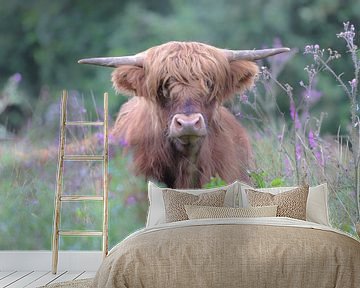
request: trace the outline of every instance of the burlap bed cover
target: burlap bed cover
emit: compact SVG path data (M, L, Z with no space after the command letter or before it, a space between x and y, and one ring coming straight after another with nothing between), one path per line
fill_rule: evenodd
M92 287L254 287L340 287L360 287L360 242L332 228L314 223L282 217L265 217L263 218L239 218L190 220L165 224L152 228L146 228L132 234L112 249L97 273Z

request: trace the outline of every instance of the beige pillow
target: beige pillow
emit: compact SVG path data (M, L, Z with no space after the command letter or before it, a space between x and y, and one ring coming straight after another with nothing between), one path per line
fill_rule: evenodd
M323 183L316 186L309 187L309 191L306 210L306 220L312 222L324 225L331 227L329 219L328 208L328 190L327 183ZM261 192L266 192L277 195L278 194L298 187L284 187L262 188L254 188L244 183L239 182L240 191L238 199L238 207L248 207L248 202L245 190L250 189L255 190Z
M174 190L163 190L163 196L165 207L165 214L166 222L172 222L185 220L189 220L184 206L188 205L218 206L219 207L224 205L224 202L226 191L222 190L197 195L181 192Z
M288 217L302 220L306 220L306 207L309 189L308 185L302 187L296 188L292 190L275 195L270 193L260 192L255 190L247 189L246 190L247 197L250 205L253 206L261 206L278 205L277 216L282 217Z
M166 222L165 219L165 210L163 196L163 190L171 190L168 188L161 188L150 181L148 183L148 190L149 206L146 227L152 227ZM219 187L215 188L205 189L175 189L178 191L192 194L197 195L214 191L222 190L226 191L225 201L223 206L231 207L235 207L236 197L240 188L239 187L239 182L235 181L235 182L226 186Z
M260 217L275 217L277 213L277 205L269 206L242 208L221 207L199 206L189 205L185 205L185 209L189 219L193 219L216 218L235 218L235 217L239 218Z

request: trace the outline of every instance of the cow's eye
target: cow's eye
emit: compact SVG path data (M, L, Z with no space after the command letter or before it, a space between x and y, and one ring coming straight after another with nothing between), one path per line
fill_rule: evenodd
M214 90L214 84L211 80L207 79L206 81L206 85L210 93Z
M163 98L164 96L164 89L162 85L161 84L158 88L157 93L159 98Z
M157 91L158 97L161 102L166 102L166 98L168 97L169 93L170 78L166 80L161 82L159 86Z
M157 92L159 104L162 106L166 106L166 105L168 101L167 96L168 92L167 88L166 88L162 85L161 84L158 88Z

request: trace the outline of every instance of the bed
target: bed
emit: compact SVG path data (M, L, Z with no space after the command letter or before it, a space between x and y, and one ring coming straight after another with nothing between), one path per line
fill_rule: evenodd
M150 204L147 227L132 234L112 249L100 267L93 282L93 287L305 287L360 287L360 243L356 238L334 229L323 223L315 223L314 219L319 222L327 222L328 218L325 201L321 207L322 198L326 198L326 188L310 187L306 200L306 218L302 220L276 215L264 217L253 217L261 210L245 207L251 199L249 186L237 182L217 191L225 191L224 207L211 207L208 211L216 211L213 218L199 217L202 208L211 206L185 205L185 210L195 208L194 212L199 212L195 218L189 213L190 219L169 222L166 211L167 202L163 189L149 185L149 196ZM252 212L246 217L221 217L217 214L220 210ZM290 188L270 190L272 195L286 195ZM185 192L198 196L209 192L209 190L189 190ZM270 191L257 191L264 194ZM311 207L311 202L315 202L315 206ZM282 205L278 200L278 208Z

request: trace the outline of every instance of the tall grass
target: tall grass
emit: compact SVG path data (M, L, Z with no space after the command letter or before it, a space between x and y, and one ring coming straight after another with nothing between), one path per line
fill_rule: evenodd
M59 129L58 124L54 124L54 120L59 121L59 103L50 103L48 106L41 103L46 109L37 107L41 112L41 119L34 119L28 126L25 136L2 142L0 148L0 217L0 250L32 250L51 249L51 244L57 162L58 133ZM110 247L135 230L144 226L147 211L146 182L139 177L135 177L128 169L131 165L131 157L122 157L122 143L116 143L110 137L109 186L109 237ZM64 194L93 195L98 195L102 193L102 165L95 162L65 162L64 171ZM86 202L63 202L62 207L61 227L65 229L80 230L101 230L102 218L102 203ZM102 131L93 128L79 127L68 128L66 141L72 149L77 149L76 154L98 154L102 152ZM90 249L99 250L101 246L100 238L61 237L60 249ZM68 120L87 120L85 104L82 97L76 92L71 92L69 96L68 115ZM100 111L94 114L95 118L103 116Z
M329 49L323 49L316 45L307 45L303 51L304 60L310 63L304 67L307 78L291 83L279 83L278 78L286 64L290 65L295 52L270 59L267 66L263 66L255 88L251 93L237 97L231 108L240 120L246 124L253 144L255 167L250 173L255 186L299 185L306 182L312 185L328 182L330 190L329 201L331 222L336 227L355 234L354 226L359 220L359 164L360 146L358 92L359 60L355 43L355 29L350 23L344 23L344 31L336 35L342 40L346 40L343 57L352 57L355 74L349 79L343 79L341 72L334 71L331 67L332 61L341 61L340 53ZM1 141L0 150L0 249L50 249L51 241L57 157L59 109L59 102L54 103L45 89L38 104L33 110L35 116L28 124L25 132L20 138L5 133L5 138L12 138L12 141ZM132 156L122 157L122 146L127 143L117 143L115 139L110 138L109 187L109 238L111 247L131 232L144 226L147 211L146 182L140 177L135 177L129 170ZM337 135L323 135L322 126L326 111L315 114L312 108L325 94L316 87L319 76L332 79L334 87L340 86L344 92L339 96L349 103L349 130L339 126ZM102 181L101 166L95 164L83 163L65 166L65 180L64 193L100 194ZM101 229L101 205L90 203L63 204L62 227L72 229ZM90 111L91 117L101 119L103 115L94 100L86 101L75 90L70 93L68 110L69 120L87 120ZM67 135L68 143L84 144L85 139L93 139L78 151L81 153L96 153L101 151L102 131L83 127L69 130ZM64 238L59 247L66 249L100 249L100 239ZM285 111L279 107L280 97L288 99L289 109ZM221 184L222 180L215 177L210 181L209 186ZM18 93L16 83L12 80L11 85L12 93ZM296 84L303 90L299 95L293 93ZM4 138L4 129L2 128L0 137ZM9 87L3 87L7 92Z
M305 183L314 185L324 182L328 183L330 190L330 217L333 225L348 232L355 234L354 226L359 220L360 174L359 167L360 149L359 142L360 136L358 94L359 70L360 60L357 54L357 47L354 43L355 37L355 27L347 22L344 26L344 31L337 34L337 37L345 41L344 57L351 57L354 73L350 79L344 80L341 71L334 71L331 66L332 61L341 61L341 53L330 48L323 49L317 45L306 45L303 51L305 61L311 62L303 68L308 77L292 84L279 82L277 76L285 65L291 63L292 54L278 57L271 60L268 66L263 66L255 89L248 95L241 95L235 104L234 109L242 119L248 120L252 131L256 131L253 135L253 145L255 153L256 169L252 173L255 182L270 183L274 179L279 179L281 183L289 185L299 185ZM350 111L349 127L344 129L339 123L337 135L324 135L321 130L326 111L314 114L313 106L326 94L316 88L319 76L330 78L334 87L340 86L342 90L338 97L349 103ZM278 98L285 95L290 109L285 112L278 107ZM302 90L301 94L294 95L293 85L298 85Z

